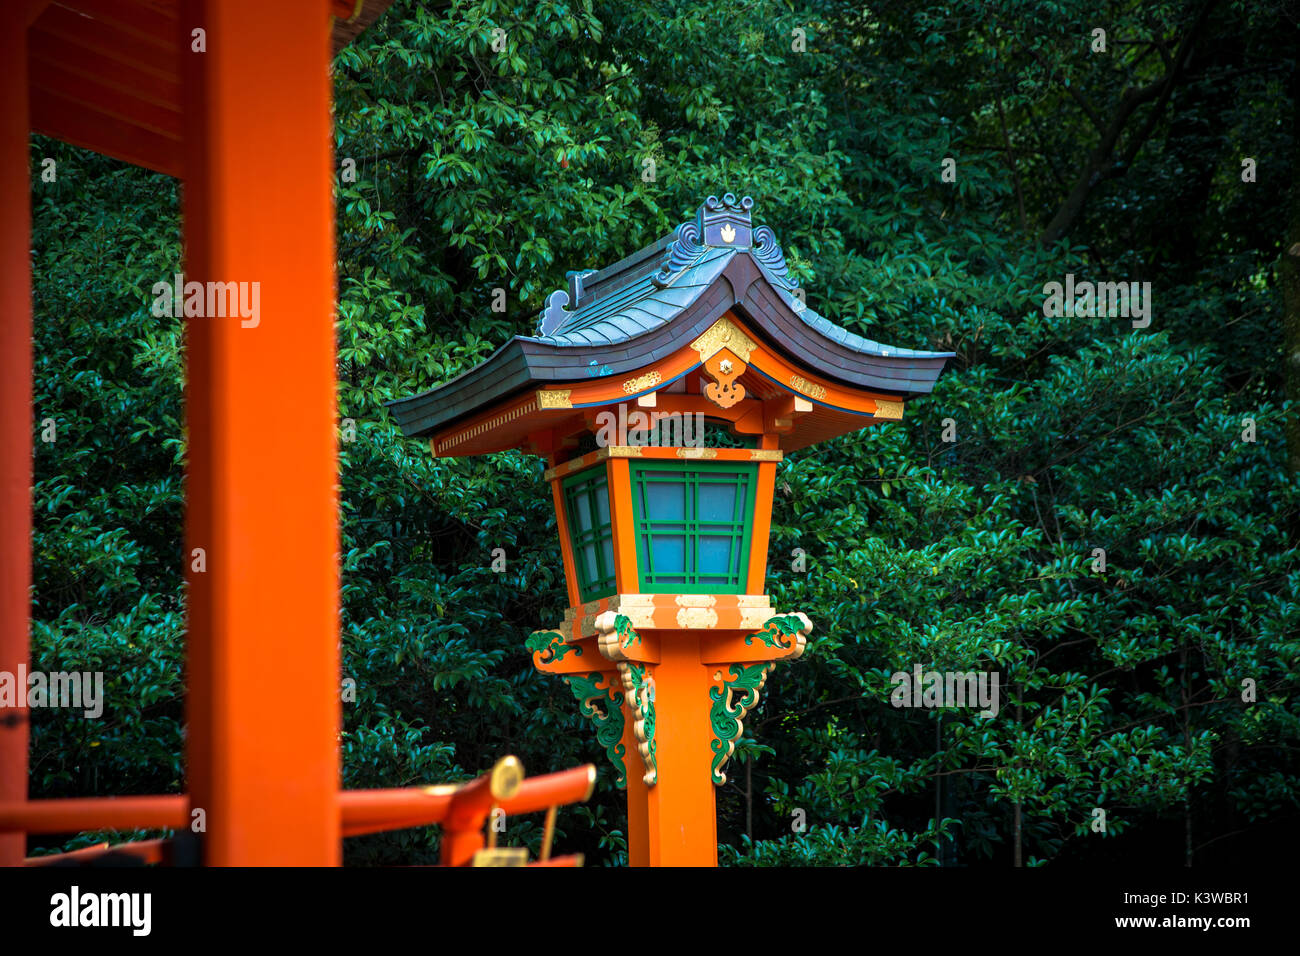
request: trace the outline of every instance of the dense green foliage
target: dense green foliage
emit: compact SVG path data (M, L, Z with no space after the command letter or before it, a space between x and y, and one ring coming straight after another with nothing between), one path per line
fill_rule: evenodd
M774 672L718 796L723 861L736 864L1096 862L1134 857L1173 863L1264 854L1281 833L1296 834L1300 495L1286 462L1277 262L1287 209L1277 198L1297 174L1289 79L1296 69L1297 27L1275 3L1145 4L1051 0L917 4L663 4L646 0L455 4L444 10L402 1L335 60L337 155L359 174L338 189L340 417L356 420L356 440L342 444L344 672L358 687L345 709L345 784L392 786L465 777L514 752L534 774L594 759L603 769L596 799L561 813L559 843L600 863L620 860L623 799L564 684L534 672L522 643L530 630L558 622L565 602L554 520L538 460L516 455L442 462L399 434L381 404L451 379L533 324L545 293L562 285L565 269L605 265L665 234L711 193L752 194L818 311L854 331L898 346L948 348L959 355L931 397L910 404L906 420L789 456L779 473L768 586L778 607L805 610L816 624L808 654ZM41 140L32 155L60 158L58 184L35 182L37 419L55 419L58 441L38 444L34 667L105 669L110 679L110 717L97 723L52 710L34 716L34 795L179 791L183 644L181 327L149 316L149 287L179 266L176 191L171 181ZM891 707L889 674L913 667L1000 672L1003 706L997 717ZM1065 278L1152 282L1154 309L1149 329L1118 318L1045 317L1042 285ZM415 830L348 841L352 863L432 860L437 831ZM540 820L519 820L508 839L537 844ZM1090 50L1095 27L1108 30L1107 53ZM1091 832L1094 807L1107 810L1107 833ZM1242 158L1256 160L1258 181L1242 182ZM495 547L507 550L506 573L489 568ZM490 309L496 288L507 290L508 313ZM796 546L809 555L806 574L791 569ZM1256 681L1258 700L1242 702L1242 680Z

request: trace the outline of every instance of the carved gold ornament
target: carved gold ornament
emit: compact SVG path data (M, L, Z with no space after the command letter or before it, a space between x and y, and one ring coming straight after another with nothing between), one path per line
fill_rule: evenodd
M789 383L792 388L807 395L812 398L820 400L826 396L826 388L808 381L799 375L793 375Z
M543 390L536 392L539 409L568 409L573 407L570 400L572 389L557 389L555 390Z
M876 409L874 417L880 419L899 420L903 419L904 403L879 399L875 399Z
M654 680L646 664L629 660L625 652L632 647L641 643L641 638L627 616L607 610L596 619L596 627L600 635L598 642L602 655L616 664L623 686L625 700L631 712L634 732L645 769L643 780L648 787L657 783L657 768L655 734Z
M683 607L677 612L676 622L679 627L687 629L703 629L716 627L718 620L718 613L713 608L690 607Z
M659 383L663 379L659 371L652 371L636 378L630 379L626 381L622 384L622 390L627 394L631 394L642 391Z
M748 363L752 353L758 346L728 318L722 317L692 343L690 347L699 353L701 361L709 359L724 347L729 349L744 362Z
M643 776L643 781L648 787L657 784L657 760L655 734L656 716L654 697L654 680L643 664L619 662L617 666L624 688L625 698L632 712L634 733L646 772Z
M641 643L641 639L629 617L612 610L607 610L594 618L593 625L598 636L598 646L601 654L607 659L616 663L629 660L625 652L633 646Z
M801 612L786 612L777 614L763 623L761 630L745 637L745 644L752 646L756 640L773 651L784 652L780 659L796 659L802 656L813 627L807 615Z

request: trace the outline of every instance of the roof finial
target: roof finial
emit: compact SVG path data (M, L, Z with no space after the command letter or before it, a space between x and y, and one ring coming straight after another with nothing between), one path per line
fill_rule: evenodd
M754 203L752 198L747 196L738 201L733 193L726 193L721 200L714 196L709 196L697 212L697 224L703 245L728 248L749 248L752 241L752 228L750 212Z
M569 292L561 288L549 294L545 300L545 305L539 316L537 335L544 337L549 336L556 332L572 314L563 307L570 302Z

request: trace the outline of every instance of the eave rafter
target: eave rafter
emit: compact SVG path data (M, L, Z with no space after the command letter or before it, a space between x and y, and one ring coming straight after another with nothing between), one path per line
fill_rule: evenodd
M30 105L33 131L178 178L182 172L182 141L177 20L165 11L138 4L109 3L104 0L79 0L75 7L54 2L39 14L29 32L32 53Z

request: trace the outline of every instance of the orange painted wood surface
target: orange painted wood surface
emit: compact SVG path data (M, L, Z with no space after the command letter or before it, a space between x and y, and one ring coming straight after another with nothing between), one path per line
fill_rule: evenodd
M633 799L645 801L645 837L649 846L632 851L631 840L642 838L640 833L629 828L629 855L651 866L713 867L717 865L717 844L715 788L711 778L711 700L708 692L712 684L711 671L700 662L696 635L688 634L662 641L662 661L654 669L658 782L641 794L628 785L629 819ZM629 778L640 761L636 750L628 751Z
M759 462L755 493L755 506L751 525L750 550L745 590L751 594L764 594L765 586L771 519L777 462Z
M339 598L334 337L334 265L328 7L319 0L182 0L178 25L185 109L184 239L186 280L260 283L260 314L254 326L239 318L188 318L187 427L190 436L186 552L189 606L188 783L194 805L207 813L202 861L215 865L334 865L340 862L339 781ZM191 52L190 30L199 24L206 30L207 52ZM195 570L192 556L197 547L206 554L206 570Z
M607 470L616 575L616 593L638 591L638 571L639 561L636 542L636 534L629 463L627 459L610 457L607 461Z
M572 545L572 540L569 528L567 511L565 506L562 482L558 476L550 482L560 544L568 598L571 606L576 606L582 602Z

